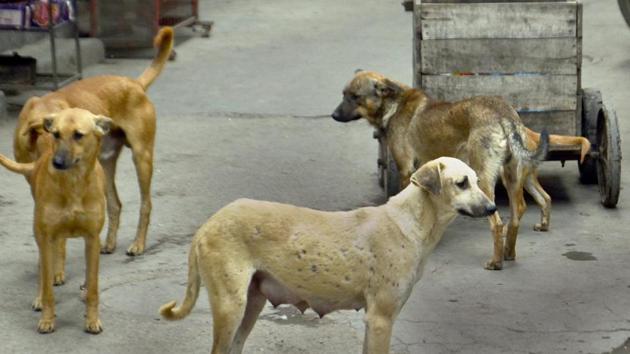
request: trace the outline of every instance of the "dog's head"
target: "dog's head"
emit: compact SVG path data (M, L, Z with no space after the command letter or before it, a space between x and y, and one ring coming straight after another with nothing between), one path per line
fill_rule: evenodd
M112 123L111 119L100 115L95 115L88 111L76 108L71 108L46 116L42 121L42 128L53 136L53 140L52 144L53 154L52 163L54 168L61 170L66 170L71 168L82 162L97 158L100 151L100 145L102 136L108 133Z
M425 164L412 175L411 182L415 185L425 190L442 205L461 214L473 217L480 217L492 215L496 210L496 206L493 201L488 198L479 187L476 173L466 164L459 159L448 157L442 157Z
M384 110L384 103L388 100L396 100L404 90L404 85L391 80L380 74L375 72L358 70L355 74L354 78L346 85L343 91L343 97L342 101L331 115L334 120L341 122L347 122L356 120L364 117L371 124L376 127L381 127Z

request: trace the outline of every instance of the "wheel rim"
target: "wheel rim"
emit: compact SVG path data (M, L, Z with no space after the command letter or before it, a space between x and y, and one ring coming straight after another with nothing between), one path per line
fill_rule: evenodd
M598 156L597 157L597 173L601 202L606 207L612 208L616 206L619 197L620 181L621 154L618 127L614 111L612 114L604 108L598 113L597 128L597 140L596 138Z

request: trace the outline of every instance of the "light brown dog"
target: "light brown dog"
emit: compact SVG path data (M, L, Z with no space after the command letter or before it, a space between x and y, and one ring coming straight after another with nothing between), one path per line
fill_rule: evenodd
M102 332L102 328L98 313L98 274L100 243L99 236L104 222L105 206L105 175L98 161L102 138L108 131L113 121L103 116L97 116L83 109L71 108L43 117L42 128L51 134L38 138L51 140L46 144L49 148L40 152L40 157L33 163L17 163L0 154L0 163L10 170L25 175L30 184L35 203L34 220L34 231L39 251L39 289L38 296L33 303L33 309L43 311L37 328L40 333L54 332L55 326L55 306L52 286L63 282L63 271L65 255L65 239L69 237L83 237L85 241L86 271L86 310L85 331L95 334Z
M511 216L507 231L505 251L503 237L503 225L498 213L489 217L494 241L494 256L486 265L487 269L497 270L502 269L502 260L514 260L519 222L526 208L523 192L524 187L541 207L541 223L535 226L536 230L544 231L548 229L551 199L537 180L537 165L546 155L549 140L557 144L582 144L582 159L591 146L585 138L541 135L526 128L521 122L517 112L501 97L477 97L453 103L433 101L421 90L414 89L374 72L358 71L343 92L343 100L332 115L336 121L347 122L364 118L377 129L384 129L388 147L394 158L401 176L402 187L407 185L417 162L428 161L443 155L462 158L477 172L481 189L493 199L496 181L500 175L509 195Z
M189 269L186 296L181 306L176 308L174 301L162 306L160 313L168 320L181 319L190 313L196 301L202 280L208 290L213 316L214 339L212 353L241 353L246 339L267 299L274 305L289 303L303 311L310 307L321 316L339 309L366 309L366 327L364 353L388 353L393 322L422 274L427 258L441 238L445 229L458 213L478 217L487 216L496 210L494 203L478 188L476 173L461 161L453 158L440 158L425 165L412 175L410 186L381 206L363 208L346 212L325 212L283 204L242 199L233 202L216 213L199 230L194 237L189 256Z
M150 67L137 79L118 76L96 76L79 81L42 97L34 97L28 100L20 114L14 137L14 153L17 161L25 163L34 161L46 150L47 141L40 139L43 133L41 128L44 117L68 108L75 107L87 110L95 114L110 117L113 121L110 134L104 138L99 158L106 175L107 202L109 223L106 242L102 249L102 253L111 253L115 250L121 210L121 203L116 190L115 179L116 161L124 144L131 149L140 188L141 200L140 215L135 240L127 250L128 255L138 255L144 252L152 205L150 192L153 169L153 158L156 127L156 117L154 108L145 91L161 72L172 50L174 33L171 27L164 27L155 38L155 45L159 50Z

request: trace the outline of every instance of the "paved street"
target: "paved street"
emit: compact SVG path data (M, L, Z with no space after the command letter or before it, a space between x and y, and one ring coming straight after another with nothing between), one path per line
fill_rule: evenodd
M35 332L39 314L29 310L37 288L37 249L32 234L32 200L25 179L0 169L0 353L209 353L213 326L205 289L191 315L178 323L161 320L157 312L161 304L184 296L189 244L194 231L214 212L235 198L246 197L290 203L325 210L344 210L385 202L376 177L376 146L371 129L364 121L341 125L328 117L341 97L341 90L356 68L375 70L411 84L411 15L404 12L399 0L291 1L201 0L202 17L216 21L211 39L199 38L183 30L178 37L177 60L170 63L148 92L158 111L158 131L153 189L153 212L146 254L132 259L123 253L134 236L139 207L139 193L129 151L120 158L117 182L124 208L117 252L101 257L100 275L102 334L94 337L83 332L84 306L78 296L84 273L83 241L69 240L66 285L56 288L57 330L48 336ZM492 246L487 221L460 217L451 225L427 264L425 275L412 294L395 325L391 351L398 354L477 353L608 353L623 346L630 334L630 215L624 189L617 209L605 210L599 203L598 187L579 184L576 162L543 164L540 181L554 200L550 233L533 232L539 211L532 202L521 223L516 262L507 262L502 272L485 271L481 265L491 256ZM618 111L624 155L630 157L630 31L625 24L614 0L584 0L584 86L601 89L607 106ZM246 353L360 353L363 336L363 312L342 311L320 318L310 310L303 316L293 308L267 305L244 349ZM111 59L87 69L88 75L109 74L139 76L149 60ZM12 136L16 119L0 120L0 153L12 156ZM628 185L629 159L622 165L622 189ZM509 215L504 195L497 201L503 216Z

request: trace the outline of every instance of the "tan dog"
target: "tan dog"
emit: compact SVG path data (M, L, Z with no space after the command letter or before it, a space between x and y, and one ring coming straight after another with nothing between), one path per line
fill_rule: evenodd
M400 173L402 187L406 186L417 162L428 161L443 155L462 158L477 172L481 189L493 200L496 181L500 175L509 195L511 216L508 226L504 253L503 225L498 213L489 217L494 241L494 254L492 259L486 263L486 269L501 270L503 259L512 260L516 257L515 248L520 219L526 208L523 193L525 187L542 208L541 223L534 228L541 230L548 230L551 199L538 182L536 175L537 164L546 156L549 141L548 134L539 135L527 129L521 122L517 113L504 99L497 97L477 97L453 103L434 101L421 90L417 90L373 72L359 71L345 88L343 100L331 116L337 121L346 122L364 118L376 128L384 129L388 147L394 158ZM591 146L585 138L552 136L554 143L572 142L582 144L582 159Z
M88 78L41 97L34 97L28 100L20 114L14 137L14 153L17 161L25 163L35 161L47 147L48 142L42 139L42 123L45 116L72 107L82 108L95 114L110 117L114 122L109 135L104 138L100 155L100 161L106 175L107 202L109 223L106 243L102 249L102 253L112 253L116 247L116 242L121 210L121 203L116 190L115 179L116 161L124 144L131 149L140 187L141 199L140 217L134 242L127 250L128 255L138 255L144 252L152 205L150 190L153 168L153 158L156 127L156 117L154 107L146 94L146 90L161 72L172 50L174 34L172 28L167 27L160 30L155 39L155 44L159 51L152 63L138 79L118 76L100 76Z
M55 326L55 305L52 287L54 282L58 284L63 282L63 271L65 255L65 238L82 236L85 240L86 270L86 315L85 330L90 333L100 333L102 328L98 313L98 276L100 241L99 236L104 222L105 206L105 175L98 159L102 138L108 131L112 123L110 119L102 116L97 116L85 110L73 108L61 111L43 118L43 128L54 136L49 146L34 163L17 163L0 154L0 164L12 171L25 175L30 184L35 203L34 222L34 230L39 252L39 289L38 296L33 304L33 309L43 311L37 328L40 333L54 332Z
M241 353L244 343L267 299L275 305L289 302L303 311L311 306L320 316L339 309L366 309L366 333L364 347L365 353L388 353L394 320L420 277L428 256L440 240L446 227L458 213L478 217L487 216L496 210L494 203L479 189L475 172L458 159L440 158L421 167L411 178L412 184L384 205L345 212L325 212L283 204L242 199L234 202L219 211L198 231L193 240L189 257L188 286L183 304L176 309L174 301L162 306L160 313L168 320L181 319L190 313L196 301L202 280L208 290L213 316L214 339L212 353Z

